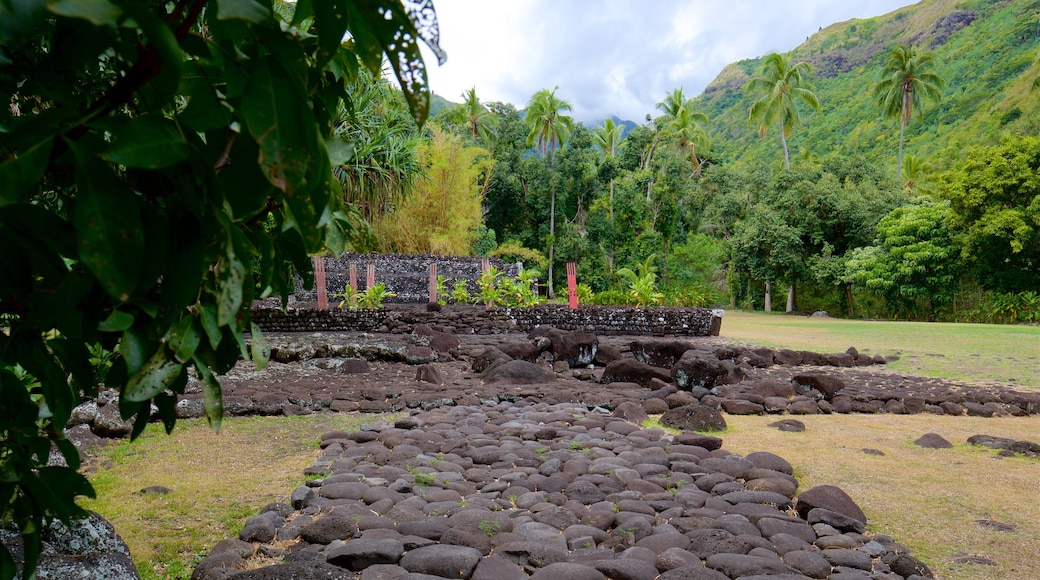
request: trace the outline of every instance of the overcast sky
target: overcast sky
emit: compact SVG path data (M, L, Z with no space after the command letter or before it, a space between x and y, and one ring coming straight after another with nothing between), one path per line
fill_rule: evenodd
M640 123L670 91L681 86L689 98L701 93L727 63L793 49L821 27L850 19L873 17L916 2L909 0L434 0L441 33L441 46L448 54L447 64L441 66L426 52L432 91L453 102L461 102L461 93L474 86L481 101L505 101L522 109L537 90L558 86L557 96L571 102L575 118L593 126L613 114Z

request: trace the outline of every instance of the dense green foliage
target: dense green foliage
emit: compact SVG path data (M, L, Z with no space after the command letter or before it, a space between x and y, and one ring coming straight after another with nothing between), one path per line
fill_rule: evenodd
M1003 133L1035 135L1040 131L1040 98L1029 89L1040 72L1040 61L1035 61L1040 47L1036 16L1040 8L1040 0L925 0L883 16L852 20L827 26L790 52L791 58L813 64L813 82L822 110L804 118L805 127L792 138L792 151L807 147L822 157L830 154L857 155L881 164L895 174L900 125L882 116L872 90L877 83L890 48L907 43L934 53L935 64L932 72L945 81L941 103L928 106L906 126L905 152L932 161L936 171L954 167L973 145L993 145ZM710 133L716 140L715 157L726 162L745 164L778 163L783 155L773 140L759 140L755 128L745 125L751 100L741 89L762 61L755 58L728 65L697 99L699 109L711 118Z
M354 158L343 123L370 109L356 96L363 69L378 73L385 53L417 121L422 124L429 107L425 69L417 44L421 38L438 52L436 17L430 4L379 0L345 3L298 1L293 12L264 0L152 2L27 0L0 4L0 81L5 105L0 112L0 242L6 253L0 265L0 307L5 327L0 334L0 525L17 524L24 538L24 577L31 577L40 551L40 529L51 518L66 520L80 512L73 498L93 491L76 469L80 458L62 430L80 397L95 393L97 382L91 362L115 351L104 384L119 390L121 416L134 420L133 435L140 434L156 407L168 431L174 427L176 402L192 374L203 388L207 417L218 428L222 414L221 388L214 375L225 372L242 356L264 365L267 355L264 339L250 321L249 310L253 297L288 293L293 287L289 264L310 283L310 254L344 249L359 214L344 202L344 191L332 168ZM0 549L0 578L13 578L19 567L5 549ZM381 188L381 178L343 179L353 194L366 182ZM54 443L70 467L45 466Z

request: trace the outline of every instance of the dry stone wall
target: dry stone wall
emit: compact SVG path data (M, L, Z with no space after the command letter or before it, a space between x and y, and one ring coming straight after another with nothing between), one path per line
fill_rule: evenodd
M429 298L428 291L429 271L431 264L437 264L438 274L446 277L449 291L455 279L464 279L468 281L468 289L472 294L477 292L476 280L481 272L481 258L437 255L373 254L345 254L338 258L325 257L326 279L326 288L329 296L343 292L348 285L350 264L354 264L357 272L357 286L360 291L366 289L366 271L369 264L375 265L375 282L384 283L389 291L395 292L396 296L386 301L392 303L427 303ZM298 302L315 302L317 298L315 289L305 289L298 277L294 297ZM519 272L518 264L507 264L498 259L490 258L491 265L512 278Z
M479 306L447 306L438 312L405 305L390 305L383 309L339 309L334 307L327 310L291 307L284 310L268 304L259 303L252 309L252 319L265 332L355 331L391 333L410 333L416 323L449 327L459 334L499 334L518 331L528 331L539 326L549 326L564 330L578 330L603 334L667 335L686 336L718 336L721 324L722 311L700 308L667 308L641 309L626 307L587 306L571 309L565 306L548 305L515 309L498 308L489 310Z

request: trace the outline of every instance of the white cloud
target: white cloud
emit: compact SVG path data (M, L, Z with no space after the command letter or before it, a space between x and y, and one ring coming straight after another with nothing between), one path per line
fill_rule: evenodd
M682 86L689 97L699 94L724 66L737 60L757 57L772 51L789 51L821 27L845 20L880 15L909 4L911 0L806 0L783 2L751 0L434 0L441 31L441 47L447 51L448 62L439 67L428 57L430 82L435 93L457 102L462 92L474 86L482 101L506 101L523 109L532 94L541 89L559 86L558 95L572 103L574 117L592 125L611 115L640 122L672 89Z

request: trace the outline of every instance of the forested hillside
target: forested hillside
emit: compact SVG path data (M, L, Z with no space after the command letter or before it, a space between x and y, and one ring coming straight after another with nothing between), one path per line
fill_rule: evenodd
M885 15L829 25L789 52L729 64L700 96L684 95L680 88L662 96L653 115L637 124L613 118L596 127L585 127L568 116L569 104L547 90L537 91L523 108L506 103L482 103L473 90L434 117L434 122L483 149L492 161L483 185L483 223L468 236L478 241L456 251L488 252L538 265L541 275L561 284L562 262L576 261L586 300L640 304L708 305L796 311L823 309L842 315L955 320L1015 321L1040 319L1040 139L1040 0L927 0ZM382 249L405 248L406 244L384 237Z
M906 130L906 153L931 161L934 170L949 167L961 160L972 145L995 145L1003 133L1036 134L1040 129L1040 100L1029 88L1040 72L1040 63L1035 61L1040 41L1040 0L927 0L875 18L855 19L825 27L790 52L792 59L812 64L811 79L820 103L820 110L802 114L803 127L791 134L791 151L808 155L857 154L895 169L895 152L898 146L899 121L883 118L869 90L877 82L887 49L902 42L934 51L936 73L945 80L941 103L923 109L923 116L914 115ZM695 101L699 110L709 115L714 158L721 162L759 163L780 161L779 135L774 127L763 139L747 121L750 100L742 89L760 63L760 59L750 59L728 65Z

